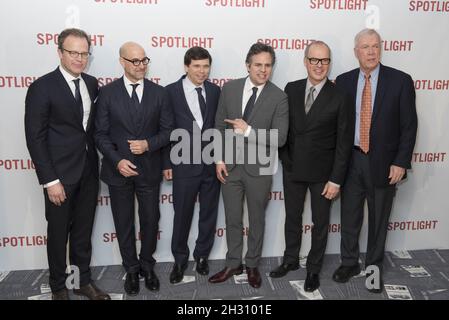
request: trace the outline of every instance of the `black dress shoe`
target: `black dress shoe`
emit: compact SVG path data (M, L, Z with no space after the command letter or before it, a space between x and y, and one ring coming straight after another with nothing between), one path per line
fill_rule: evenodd
M254 268L246 267L248 282L252 287L256 288L260 288L262 282L260 273L257 267Z
M155 291L159 290L160 286L160 284L159 280L157 276L153 270L152 270L144 276L145 280L145 285L147 289L151 291Z
M294 264L288 263L283 263L275 269L270 272L269 276L273 278L279 278L285 276L289 271L296 270L299 268L299 263Z
M138 294L140 290L139 283L139 273L137 272L133 273L128 273L126 274L126 278L124 286L125 291L128 295L133 296Z
M68 291L65 287L64 289L54 292L52 292L52 300L70 300L69 298Z
M219 283L223 282L227 280L234 275L238 275L242 273L243 271L243 267L244 266L240 265L236 268L234 268L226 267L222 270L211 277L207 280L211 283Z
M196 260L195 258L196 264L196 271L201 275L208 275L209 273L209 267L207 258L197 258Z
M177 263L175 263L169 277L170 283L174 284L177 283L181 282L183 278L185 269L187 268L187 264L181 265Z
M361 270L359 265L357 264L353 266L345 266L341 265L334 273L332 277L334 281L342 283L344 283L350 280L350 278L356 275L360 274Z
M80 289L75 289L73 290L74 294L84 296L90 299L91 300L111 300L110 296L109 295L98 288L92 283L80 287Z
M306 280L305 281L304 286L304 290L307 292L312 292L319 288L320 284L319 278L319 274L307 272Z

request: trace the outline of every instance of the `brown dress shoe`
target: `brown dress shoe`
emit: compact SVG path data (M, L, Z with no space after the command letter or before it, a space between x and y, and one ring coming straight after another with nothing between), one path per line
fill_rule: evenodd
M262 280L261 281L261 276L257 267L254 268L246 267L247 276L248 278L248 282L252 287L256 288L260 288Z
M243 271L243 267L241 264L240 266L236 268L232 268L226 267L222 270L211 277L207 280L211 283L220 283L225 281L234 275L238 275L242 273Z
M98 288L92 283L89 284L84 286L79 287L81 288L79 289L74 289L74 294L84 296L90 299L91 300L111 300L110 296Z
M65 287L64 289L52 293L52 300L70 300L69 298L68 291Z

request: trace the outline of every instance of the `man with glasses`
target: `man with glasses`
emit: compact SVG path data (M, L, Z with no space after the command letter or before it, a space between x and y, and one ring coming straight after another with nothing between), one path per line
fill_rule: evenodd
M98 110L96 120L95 142L103 157L100 177L108 186L111 199L111 207L123 264L127 274L124 287L127 294L134 295L139 294L139 274L145 278L145 285L150 291L158 290L160 285L158 278L154 271L155 260L152 256L156 249L160 214L159 209L159 194L162 171L161 149L169 143L170 133L173 127L173 119L168 97L164 88L144 78L150 61L141 45L133 42L127 42L121 46L119 59L124 71L124 76L101 88L97 104ZM135 217L135 197L137 197L140 228L141 251L138 258L136 250Z
M307 190L310 190L313 228L311 238L311 247L307 259L307 274L304 286L305 291L312 292L320 286L319 277L327 242L331 202L339 195L340 187L343 183L352 148L352 139L354 127L354 112L347 96L340 91L327 77L331 60L331 51L327 44L321 41L315 41L306 48L304 58L304 65L307 71L308 78L288 83L284 91L288 94L289 108L289 131L287 142L280 152L283 168L283 181L286 216L284 229L286 246L282 264L270 273L270 277L277 278L285 276L289 271L298 269L302 234L302 216Z
M47 250L50 275L49 281L52 292L52 300L69 300L66 284L66 254L67 240L69 240L69 262L80 270L80 288L75 288L73 293L97 300L110 300L109 296L97 288L91 281L90 263L91 259L91 238L99 187L98 174L98 158L93 138L95 108L93 103L97 96L98 88L97 79L83 72L88 64L89 51L91 42L89 37L84 31L77 29L65 29L58 37L58 54L61 62L56 70L39 78L28 89L25 104L25 128L27 144L31 157L34 162L39 183L44 186L45 216L48 223L47 232Z
M368 237L365 267L373 266L372 272L367 272L368 277L378 268L377 279L370 277L371 282L367 289L373 293L381 293L383 289L382 269L389 220L397 183L406 177L406 170L411 168L411 161L417 133L417 120L414 83L409 74L380 64L381 52L381 38L377 31L370 29L364 29L355 36L354 53L359 62L359 67L337 77L336 84L350 94L353 99L351 108L356 109L355 134L352 138L353 147L349 171L342 191L341 208L341 265L332 276L335 282L347 282L352 277L360 273L359 256L359 237L364 217L364 204L366 199L368 207Z

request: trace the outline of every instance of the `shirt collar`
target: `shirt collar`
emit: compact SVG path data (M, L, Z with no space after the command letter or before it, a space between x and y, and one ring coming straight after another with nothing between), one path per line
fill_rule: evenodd
M379 74L380 66L380 62L377 66L370 74L371 77L370 78L371 81L377 81ZM365 74L360 68L359 77L359 78L364 79Z
M74 80L78 79L82 79L81 76L75 77L68 72L67 72L60 64L59 69L63 76L66 81L66 82L70 83Z
M307 93L313 85L317 93L319 93L327 81L328 80L326 76L326 78L321 81L321 82L316 85L314 85L310 82L309 78L307 78L306 91Z
M133 84L138 84L143 87L143 84L144 80L142 79L138 81L135 83L131 82L126 76L126 75L123 76L125 87L130 87L132 83Z
M266 84L267 83L265 83L261 85L257 86L251 82L250 77L248 76L245 82L244 89L244 91L252 91L253 86L258 88L258 95L261 92Z
M192 91L192 92L195 91L196 88L201 87L204 93L205 89L204 83L201 84L201 86L197 86L191 81L187 75L185 75L183 79L183 80L185 87L189 92Z

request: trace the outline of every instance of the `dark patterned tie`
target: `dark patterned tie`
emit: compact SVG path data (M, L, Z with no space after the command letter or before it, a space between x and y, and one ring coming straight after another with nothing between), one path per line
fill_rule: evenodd
M79 86L80 79L74 79L73 81L75 85L75 99L79 114L82 120L83 120L83 114L84 112L82 100L80 92L80 84Z
M243 120L247 122L248 119L254 107L255 102L257 94L258 89L257 87L253 87L252 89L253 93L246 105L243 116Z
M202 94L202 88L200 87L195 88L195 89L197 92L198 96L198 100L202 117L204 123L205 119L206 107L206 103L204 98Z
M140 104L138 96L136 90L139 85L138 83L136 84L132 84L130 85L134 88L133 89L132 93L131 98L133 102L134 108L135 106L135 110L138 114L140 111Z

